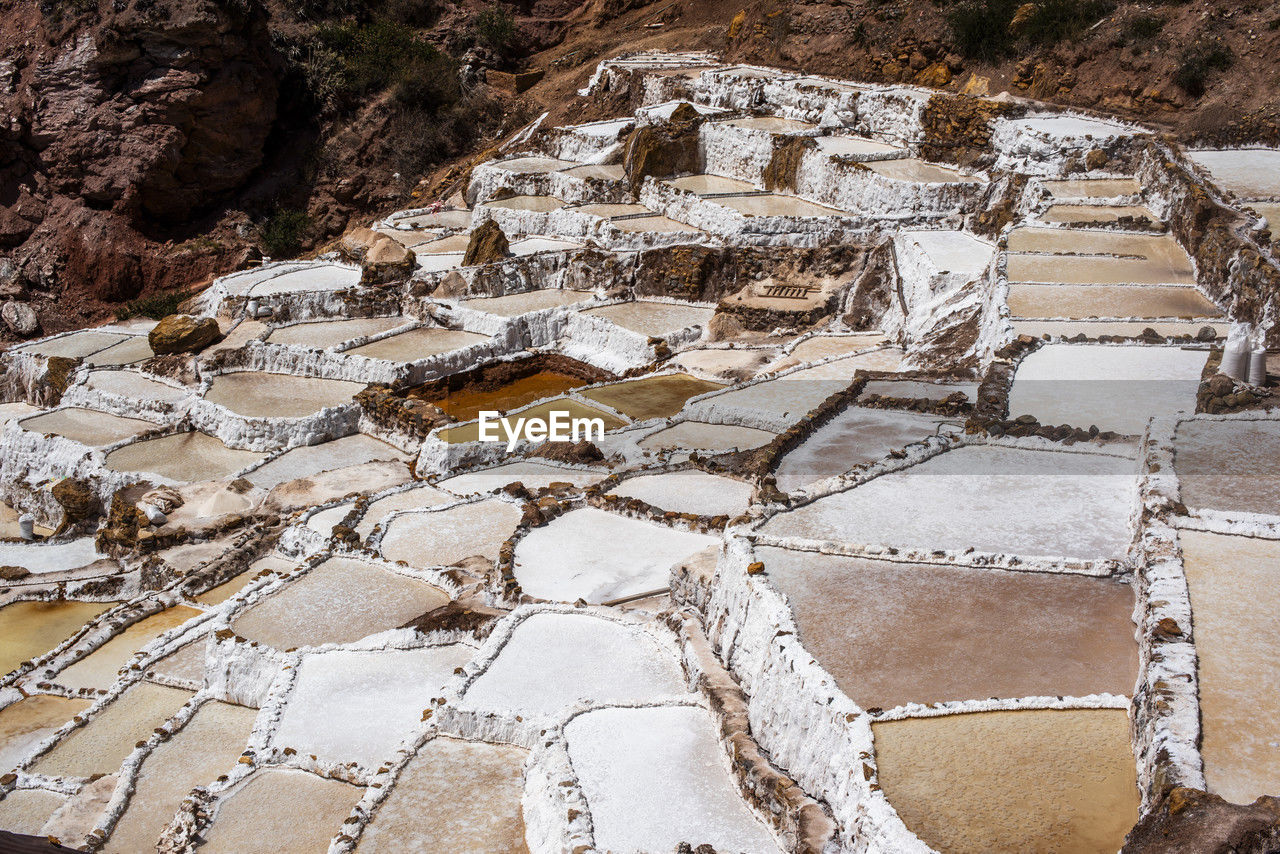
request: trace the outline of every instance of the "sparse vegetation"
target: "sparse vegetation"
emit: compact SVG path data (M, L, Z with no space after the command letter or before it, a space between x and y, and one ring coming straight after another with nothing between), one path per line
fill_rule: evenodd
M476 40L501 56L506 54L512 46L516 30L514 20L510 12L504 6L495 4L479 12L475 17L473 24Z
M1214 71L1223 71L1229 69L1234 62L1234 55L1228 46L1217 38L1205 38L1197 41L1183 52L1180 63L1175 75L1175 83L1192 97L1199 97L1204 94L1207 80Z
M304 211L289 209L278 209L258 227L258 244L264 255L274 258L281 258L294 256L299 252L307 232L311 226L311 220Z
M968 57L991 61L995 61L1013 52L1019 43L1035 46L1048 46L1077 37L1114 10L1115 4L1110 0L1043 0L1027 9L1019 0L965 0L954 7L947 16L957 48Z
M180 305L192 296L194 292L189 289L158 294L133 300L121 306L116 309L116 319L121 321L136 317L147 317L152 319L159 320L169 315L177 313Z

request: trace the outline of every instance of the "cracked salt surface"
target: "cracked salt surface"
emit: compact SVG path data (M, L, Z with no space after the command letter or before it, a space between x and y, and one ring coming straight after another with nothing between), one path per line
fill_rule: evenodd
M257 771L239 788L219 804L213 823L205 833L201 851L225 854L291 854L326 850L332 837L338 833L344 820L363 794L363 788L298 770L266 768ZM282 816L292 817L287 821L281 821Z
M710 844L716 851L767 852L781 850L774 836L746 807L728 770L710 716L700 708L686 707L607 708L577 716L564 728L570 756L591 809L597 847L614 852L670 851L684 841L692 845Z
M516 544L514 574L527 594L547 600L572 602L580 598L591 603L601 603L666 587L670 568L689 555L718 543L718 538L681 531L591 508L584 508L569 512L530 532Z
M582 699L597 704L649 702L687 695L681 670L674 656L644 631L607 618L585 614L536 613L520 621L497 656L463 694L463 707L512 714L556 717Z
M992 446L959 447L906 469L881 476L852 489L822 497L812 503L775 515L760 530L776 536L925 549L975 549L981 552L1030 556L1059 556L1085 560L1122 558L1131 537L1129 520L1136 484L1136 464L1131 457Z
M476 652L473 647L457 644L410 650L361 651L336 651L306 655L297 669L296 681L272 743L280 747L292 747L305 754L313 754L323 761L340 762L354 761L371 768L391 756L398 742L418 726L423 711L454 676L454 670L466 664Z
M497 557L499 548L514 530L522 515L518 505L498 499L488 499L437 511L403 513L386 522L381 545L382 554L391 561L401 561L420 568L451 565L473 555L481 555L491 560Z
M662 510L711 516L723 515L735 516L747 509L753 490L751 483L694 470L630 477L609 492L620 497L638 499Z

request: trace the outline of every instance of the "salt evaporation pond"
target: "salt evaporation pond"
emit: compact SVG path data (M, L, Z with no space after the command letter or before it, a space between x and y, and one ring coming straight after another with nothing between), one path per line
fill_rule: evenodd
M1053 204L1039 216L1043 221L1054 223L1090 223L1101 224L1114 223L1122 217L1130 217L1136 221L1147 220L1155 222L1156 218L1153 212L1143 206L1114 205L1064 204Z
M691 469L629 478L610 490L611 494L624 498L634 498L666 511L713 516L725 515L734 516L745 511L750 501L754 487L748 482Z
M1118 178L1116 179L1077 179L1045 180L1043 185L1053 197L1060 199L1091 198L1113 198L1139 195L1142 190L1134 178Z
M755 116L724 121L724 125L753 130L762 130L777 133L796 133L816 129L816 125L809 122L784 118L777 116Z
M592 299L592 293L560 289L545 289L497 297L481 297L469 299L460 304L464 307L500 316L513 317L535 311L574 304Z
M762 446L773 440L777 434L764 430L742 426L701 422L690 419L647 435L639 444L643 448L657 450L727 451L732 449L747 450Z
M355 559L332 557L276 593L260 601L232 622L232 629L243 637L262 642L281 650L318 646L328 643L349 643L371 634L398 627L423 614L447 603L450 599L444 592L425 583Z
M1017 282L1080 285L1182 285L1189 287L1195 285L1195 276L1188 270L1178 270L1175 266L1150 258L1113 257L1106 255L1068 255L1026 252L1008 255L1006 265L1009 282Z
M664 182L674 188L699 195L741 193L759 191L759 187L747 181L708 174L697 174L669 180Z
M614 227L624 232L701 232L701 229L665 216L655 215L656 216L638 217L615 220L611 222Z
M137 335L99 351L85 358L84 363L90 367L130 365L151 358L154 354L150 346L148 337L144 335Z
M265 340L274 344L315 349L326 349L353 339L383 333L412 321L400 315L391 317L361 318L304 322L272 329Z
M196 601L206 605L218 605L234 596L244 587L253 581L256 575L261 572L288 572L297 568L297 563L274 554L270 554L252 563L246 571L217 586L195 597Z
M1048 450L1030 450L992 445L960 447L902 471L881 476L852 489L838 492L771 518L760 531L775 536L928 549L975 549L982 552L1089 559L1115 559L1123 556L1130 540L1129 519L1136 481L1136 463L1130 457Z
M572 424L574 419L600 419L606 431L622 427L627 423L611 413L566 397L558 397L545 402L509 413L510 418L523 418L530 421L542 421L549 422L553 415L567 419L567 423ZM480 439L479 421L457 426L441 429L437 435L447 443L459 443L474 442ZM510 439L510 433L503 425L497 424L489 429L504 443Z
M689 555L720 543L719 538L692 533L591 508L581 508L556 518L546 525L532 530L516 544L513 572L526 594L548 600L575 601L580 598L590 603L598 604L667 587L671 567Z
M721 384L680 373L637 378L581 391L581 396L605 405L637 421L673 416L681 410L689 399L725 387Z
M691 326L706 326L714 314L715 308L692 305L642 301L632 301L585 310L582 314L601 317L629 330L651 337L664 336Z
M527 156L529 157L519 157L501 161L495 161L486 165L495 167L513 173L539 173L556 171L578 165L570 161L547 157Z
M1045 424L1068 424L1079 427L1093 426L1128 434L1142 434L1151 416L1171 414L1180 410L1194 411L1201 374L1209 354L1204 350L1189 350L1170 347L1050 344L1026 356L1018 367L1007 405L1010 418L1029 413Z
M12 349L48 357L83 358L120 343L132 337L124 334L90 331L77 331L67 335L17 346Z
M219 775L231 773L245 747L257 716L257 710L211 700L201 705L192 718L174 737L158 746L144 761L126 810L102 850L108 854L131 854L154 849L160 835L192 788L213 783Z
M470 332L432 327L420 327L347 350L351 354L397 362L409 362L490 340L486 336Z
M1010 322L1015 335L1029 335L1033 337L1050 337L1069 338L1082 334L1090 338L1097 338L1103 335L1137 337L1149 328L1163 336L1196 336L1202 328L1208 327L1219 337L1225 337L1229 329L1229 324L1224 322L1209 322L1188 320L1166 321L1117 321L1080 319L1063 321L1024 319L1014 319Z
M1013 283L1009 286L1008 305L1012 316L1020 318L1116 318L1138 317L1161 318L1211 318L1220 316L1222 312L1197 289L1183 286L1079 285ZM1131 324L1132 332L1099 333L1136 335L1148 326L1155 326L1159 324L1141 323ZM1193 334L1199 329L1197 325L1184 334Z
M468 663L476 649L460 643L414 650L336 651L304 656L273 743L280 748L290 747L328 762L357 762L370 769L390 758L400 741L418 727L423 711L454 676L454 670Z
M760 369L771 354L771 350L708 348L683 351L672 360L671 364L687 370L735 379L749 378Z
M857 158L869 155L876 155L895 154L906 150L890 144L865 138L848 136L820 136L813 138L820 152L832 156L848 156Z
M717 851L771 852L781 850L773 835L745 804L728 769L728 762L708 712L696 707L604 708L577 716L564 727L569 754L591 811L596 847L618 852L671 851L684 841L692 845L709 844Z
M957 393L963 394L970 402L976 399L978 383L936 382L920 380L873 380L865 383L860 399L873 395L889 398L941 400Z
M97 551L94 538L88 536L61 542L0 542L0 565L21 567L36 575L79 569L90 565L105 557ZM112 573L117 572L115 564L105 565L105 572Z
M229 448L216 438L198 431L171 434L128 444L109 453L105 459L106 467L114 471L149 473L177 482L193 482L226 477L261 461L267 456L263 453Z
M9 792L0 802L0 826L10 833L38 836L41 830L52 814L66 802L68 797L41 789L17 789Z
M167 679L177 680L187 686L193 685L202 686L205 674L206 636L190 642L146 668L149 676L153 675Z
M100 647L57 674L54 679L57 683L72 689L107 689L116 681L119 669L127 663L137 651L163 633L201 614L201 610L179 605L144 618L114 636Z
M835 356L849 354L880 345L886 340L881 332L847 335L816 335L802 341L794 347L790 353L769 365L769 369L774 371ZM886 358L895 353L900 356L902 352L893 348L883 351Z
M985 183L985 178L975 175L968 175L957 170L908 157L904 158L873 161L863 164L870 170L883 177L899 181L917 183Z
M20 421L22 428L35 433L58 435L89 446L103 446L131 438L158 427L156 423L88 409L68 407Z
M1190 151L1186 154L1193 161L1211 173L1215 183L1244 199L1256 199L1280 197L1280 149L1258 148L1244 148L1242 149Z
M1178 478L1181 499L1189 508L1280 515L1280 420L1198 420L1181 421L1176 431L1174 464Z
M392 493L369 502L355 529L362 538L368 537L374 527L379 525L392 513L403 510L425 509L454 501L453 496L432 486L420 485L412 488ZM341 505L347 509L350 505Z
M849 407L817 429L801 444L782 458L774 473L779 490L790 492L818 481L886 458L891 451L945 432L963 432L963 420L896 411Z
M381 544L382 554L390 561L403 561L411 566L424 567L451 565L473 555L480 555L491 560L496 559L501 545L513 532L523 515L518 504L494 498L434 511L402 514L387 522Z
M507 412L545 398L553 397L586 384L585 380L572 374L551 370L542 370L520 377L493 388L464 388L448 391L433 403L456 420L465 421L476 418L484 410Z
M322 292L353 288L359 284L361 273L359 267L350 267L333 264L311 263L301 268L278 274L273 271L268 275L260 277L248 289L248 295L254 297L271 296L312 291Z
M86 699L75 699L52 695L36 694L22 698L0 710L0 774L6 773L16 766L35 746L52 735L56 730L89 707L91 703Z
M340 832L343 823L364 792L363 788L294 769L264 768L255 772L238 788L218 804L213 823L203 834L202 854L300 854L327 850L332 838Z
M31 766L31 772L53 776L87 777L115 772L134 749L137 742L148 740L154 729L178 711L193 695L192 691L142 682L132 686L92 718L88 723L69 733L50 752L45 754Z
M649 702L687 694L680 666L672 654L660 646L646 631L605 618L586 614L536 613L520 622L497 657L465 692L462 703L467 708L521 715L555 717L580 700L588 700L594 704Z
M386 442L363 434L355 434L313 446L295 447L248 473L245 477L256 486L269 489L282 483L306 477L311 477L322 472L351 467L377 461L405 461L408 455Z
M1130 747L1128 714L1123 709L1001 711L873 723L878 783L907 826L936 850L952 852L1053 851L1087 854L1117 851L1138 817L1139 801L1134 757Z
M136 371L100 369L89 372L85 382L88 389L142 401L156 401L167 404L173 404L181 401L194 393L193 389L173 386L150 378Z
M800 641L847 695L864 708L891 708L907 704L1031 696L1085 696L1098 693L1131 694L1138 671L1138 653L1131 616L1135 596L1128 584L1106 579L947 566L918 565L762 547L755 557L764 562L769 584L785 595L798 624Z
M51 650L78 632L82 626L118 603L114 602L82 602L70 600L28 601L11 603L0 608L0 673L10 673L25 661L33 659ZM11 563L1 555L0 560Z
M522 811L523 769L528 751L512 745L472 742L438 736L426 744L406 765L387 798L364 829L356 849L361 854L400 854L407 851L462 851L516 854L527 852Z
M1201 727L1201 750L1207 789L1235 803L1246 804L1280 787L1280 669L1274 624L1280 598L1276 583L1280 557L1280 542L1183 530L1179 533L1194 625Z
M441 480L437 484L440 488L460 496L491 492L501 489L511 483L519 482L531 490L546 488L553 483L567 483L577 488L582 488L603 480L609 474L605 471L576 469L530 460L522 460L485 469L461 474Z
M745 195L715 197L715 203L749 217L815 217L850 216L848 212L806 200L795 196L772 193L753 193Z
M217 375L205 395L206 400L226 407L232 411L248 417L269 418L294 418L308 416L327 408L351 402L355 394L365 388L364 383L250 371Z
M485 208L495 208L511 210L539 212L547 212L559 209L565 206L565 201L548 196L526 195L519 195L504 199L489 201L480 207ZM468 238L463 237L464 244L459 248L465 250Z

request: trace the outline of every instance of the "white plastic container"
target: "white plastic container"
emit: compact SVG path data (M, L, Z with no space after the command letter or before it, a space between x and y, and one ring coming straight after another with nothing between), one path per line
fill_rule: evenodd
M1263 348L1255 348L1250 355L1247 382L1253 386L1264 386L1266 381L1266 350Z
M1246 381L1249 365L1249 351L1246 344L1236 341L1230 341L1225 345L1220 368L1220 372L1235 380Z
M24 514L19 519L19 524L20 536L25 540L30 541L34 539L34 517L29 514Z

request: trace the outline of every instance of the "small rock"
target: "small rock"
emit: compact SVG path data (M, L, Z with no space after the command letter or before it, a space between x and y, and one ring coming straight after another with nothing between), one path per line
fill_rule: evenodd
M23 337L29 337L35 334L39 328L39 322L35 311L27 304L23 302L11 301L5 303L0 310L0 317L8 328L14 333Z
M473 231L461 266L481 265L503 260L509 253L509 241L496 221L487 220Z

